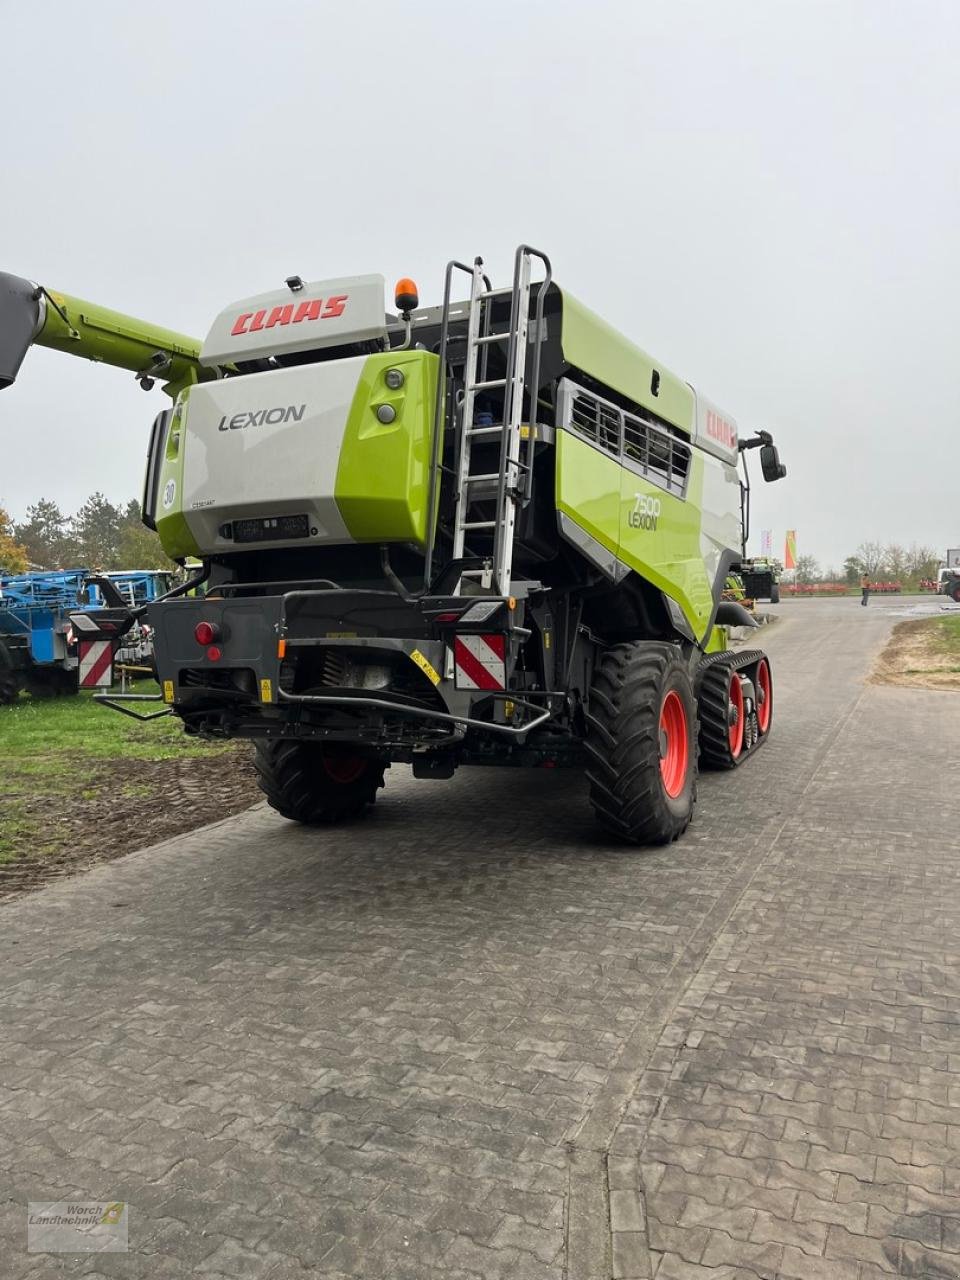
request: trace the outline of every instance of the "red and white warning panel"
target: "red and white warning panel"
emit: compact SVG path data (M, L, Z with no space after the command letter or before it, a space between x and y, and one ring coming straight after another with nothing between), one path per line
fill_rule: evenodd
M79 644L79 683L82 688L110 687L113 676L113 643L109 640L93 640L89 641L80 639Z
M456 636L454 643L455 686L460 689L503 690L506 686L506 637L502 634Z

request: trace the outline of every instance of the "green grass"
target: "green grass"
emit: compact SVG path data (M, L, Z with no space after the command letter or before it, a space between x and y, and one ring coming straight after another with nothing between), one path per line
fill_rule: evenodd
M210 747L185 738L180 720L170 717L148 723L139 723L94 702L91 693L81 692L78 696L37 700L23 694L12 706L0 708L0 768L6 769L6 760L14 760L23 772L47 773L51 762L61 765L65 755L94 761L118 757L158 760L187 755L209 755ZM137 686L135 692L153 692L157 687L151 683ZM161 704L145 704L143 711L158 710Z
M83 692L79 696L37 700L23 694L13 705L0 707L0 863L8 861L27 848L40 854L57 847L55 837L49 841L28 813L26 801L47 797L62 802L70 796L79 804L97 794L93 784L97 771L114 759L155 761L217 754L229 747L197 742L184 736L181 722L173 716L148 723L139 723L94 702L91 694ZM126 783L121 792L130 799L149 795L149 789ZM145 681L135 691L154 692L157 686ZM144 710L157 710L160 704L145 704Z
M960 659L960 616L949 616L934 619L931 628L933 639L933 647L936 652L945 656Z

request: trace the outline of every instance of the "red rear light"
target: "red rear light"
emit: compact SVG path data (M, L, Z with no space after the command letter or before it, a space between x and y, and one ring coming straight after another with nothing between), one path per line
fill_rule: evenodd
M207 659L214 662L219 661L222 656L222 651L218 646L214 645L208 648L206 654Z
M215 624L203 621L196 625L194 632L195 638L198 644L205 647L213 644L220 636L220 628Z
M449 611L440 613L434 616L434 622L440 624L449 624L458 621L461 611Z

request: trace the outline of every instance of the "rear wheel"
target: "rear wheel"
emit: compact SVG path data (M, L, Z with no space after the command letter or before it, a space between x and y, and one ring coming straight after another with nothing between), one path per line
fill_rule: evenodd
M384 785L384 763L339 745L280 741L256 743L254 763L258 784L271 806L286 818L305 824L333 823L360 815L375 800L378 789Z
M770 597L770 602L773 604L780 604L780 587L779 583L774 583L771 588Z
M589 756L588 777L592 804L602 825L625 840L640 844L665 844L678 838L690 823L695 801L697 766L697 720L694 694L686 666L675 646L640 642L614 646L601 654L590 693L586 747Z

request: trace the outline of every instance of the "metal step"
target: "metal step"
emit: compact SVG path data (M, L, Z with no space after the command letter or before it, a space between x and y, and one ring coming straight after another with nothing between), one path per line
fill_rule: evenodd
M503 431L503 424L496 424L496 425L468 428L463 434L471 437L500 435Z

